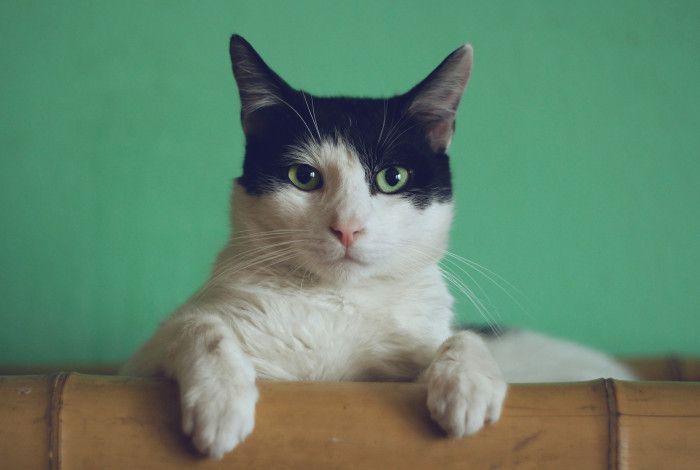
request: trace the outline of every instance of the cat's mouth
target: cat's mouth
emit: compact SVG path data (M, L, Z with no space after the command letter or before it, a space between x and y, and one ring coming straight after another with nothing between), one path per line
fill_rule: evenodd
M365 266L369 265L369 263L358 256L353 254L349 250L345 250L344 254L331 261L331 264L346 266L350 265Z
M344 255L341 259L340 261L344 262L348 262L364 265L368 264L364 261L357 258L347 251L346 251Z
M334 246L323 253L316 251L312 258L312 263L317 264L322 271L334 277L339 276L343 277L347 275L360 275L370 269L373 263L371 257L361 249L353 247L347 249Z

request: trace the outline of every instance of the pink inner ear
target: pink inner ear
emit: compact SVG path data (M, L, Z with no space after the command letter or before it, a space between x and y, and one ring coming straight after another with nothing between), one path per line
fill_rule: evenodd
M429 123L426 129L426 135L433 151L438 152L445 152L451 141L454 126L452 120L440 120Z

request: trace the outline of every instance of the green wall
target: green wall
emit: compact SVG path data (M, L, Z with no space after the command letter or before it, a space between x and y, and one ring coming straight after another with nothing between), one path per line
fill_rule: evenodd
M476 278L492 301L491 313L509 324L529 326L619 353L700 353L700 298L697 282L700 272L700 2L585 1L563 2L328 2L37 2L4 0L0 10L0 364L115 361L127 357L153 330L159 321L202 284L214 256L227 237L227 202L232 178L240 172L242 148L237 97L227 58L227 36L241 32L286 79L315 93L383 95L405 90L427 74L446 54L465 41L474 43L476 58L474 75L459 115L457 132L452 148L458 209L452 249L498 272L522 292L509 288L517 303L483 278ZM477 321L479 315L463 300L459 303L460 315Z

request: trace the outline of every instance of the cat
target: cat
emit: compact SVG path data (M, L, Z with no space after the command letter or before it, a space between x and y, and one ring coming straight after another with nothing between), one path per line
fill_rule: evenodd
M515 330L496 336L453 330L453 299L437 265L446 250L453 209L450 167L447 152L455 127L455 114L471 73L473 52L469 44L456 49L423 80L405 94L385 99L320 97L293 88L271 69L246 40L235 34L230 41L230 55L241 102L241 121L246 140L243 174L234 181L231 210L232 235L217 259L208 282L188 302L167 319L122 370L126 375L168 375L179 383L183 429L201 453L219 459L253 432L257 392L255 379L332 381L349 380L419 380L427 385L427 405L432 417L450 436L464 437L499 419L508 382L584 380L601 377L634 378L630 372L602 353L531 332Z

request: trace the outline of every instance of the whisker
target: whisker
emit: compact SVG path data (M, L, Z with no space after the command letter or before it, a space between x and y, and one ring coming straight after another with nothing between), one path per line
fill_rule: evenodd
M313 114L312 117L313 122L316 128L319 138L320 139L322 138L321 137L316 116L315 107L313 97L312 95L308 95L311 102L311 110Z
M291 109L299 118L307 129L308 133L312 140L316 140L311 130L311 129L306 122L299 112L290 104L288 102L281 98L277 97L277 99ZM320 141L316 142L320 145L322 145Z
M315 112L313 113L307 101L305 92L301 91L302 96L308 112L310 117L311 118L317 132L318 137L320 145L320 143L322 139L320 133L315 117Z
M229 258L225 264L220 265L220 269L223 270L227 269L232 266L236 266L242 262L247 262L251 260L255 260L259 254L264 255L272 249L281 247L292 248L290 245L302 242L305 240L289 240L254 248L239 253L235 253L235 256ZM275 249L271 252L274 253Z
M387 114L388 101L385 98L383 101L383 117L381 129L379 135L377 142L377 145L379 145L381 141L385 126Z
M275 229L271 230L249 229L236 229L233 234L246 233L254 233L258 234L275 233L280 233L301 232L309 232L305 229Z
M214 278L212 278L201 288L193 297L194 300L199 300L207 293L214 288L219 286L218 280L225 275L230 274L233 270L231 266L226 272L222 272ZM287 256L287 259L292 259L295 255L289 256L289 253L284 253L279 256L275 258L269 259L262 259L255 263L251 263L251 265L242 268L245 269L264 262L275 261L273 265L286 260L283 256Z
M442 255L444 262L450 261L457 268L459 262L466 267L473 270L484 278L496 287L502 292L526 315L531 316L531 310L526 304L528 303L526 295L514 285L498 274L473 260L466 258L448 250L434 249L425 247L437 256ZM463 269L459 268L465 275L469 276L471 280L477 284L476 279ZM479 288L487 298L490 305L495 306L486 293L485 289Z
M303 286L306 279L308 275L312 274L310 270L307 268L305 268L305 271L303 276L302 277L299 288L299 293L301 294L303 291Z
M470 259L465 258L447 250L445 255L463 263L473 269L488 280L505 294L520 308L522 312L531 317L531 309L524 305L523 302L527 302L525 294L519 289L501 276ZM515 294L511 293L512 290ZM501 284L502 282L505 286Z
M467 276L471 282L473 282L476 287L486 300L488 304L494 308L496 308L494 304L488 294L485 290L479 283L474 276L464 269L458 264L449 258L443 258L442 263L448 263L452 266L457 269L463 274Z
M211 277L196 296L198 298L207 292L223 278L234 273L259 266L270 261L274 261L280 257L292 254L293 256L297 251L297 247L288 246L305 240L289 240L291 241L282 242L252 249L237 255L221 265L216 266L215 274ZM269 249L287 246L285 248L274 250L270 253ZM278 261L276 264L282 261Z
M386 142L391 139L395 132L397 132L400 127L408 117L408 115L406 112L402 112L397 120L395 120L392 126L387 133L382 143L382 147L386 148Z
M448 271L440 268L443 275L453 286L465 296L476 309L479 314L485 319L490 328L491 328L500 335L502 331L497 320L486 307L471 289L465 285L459 277Z
M468 287L460 277L446 266L437 265L444 279L468 300L494 331L501 331L499 324L500 315L491 313L489 309L472 289ZM433 258L430 253L421 250L414 246L407 244L400 244L407 248L413 252L425 256L427 260ZM465 272L470 278L469 274Z

